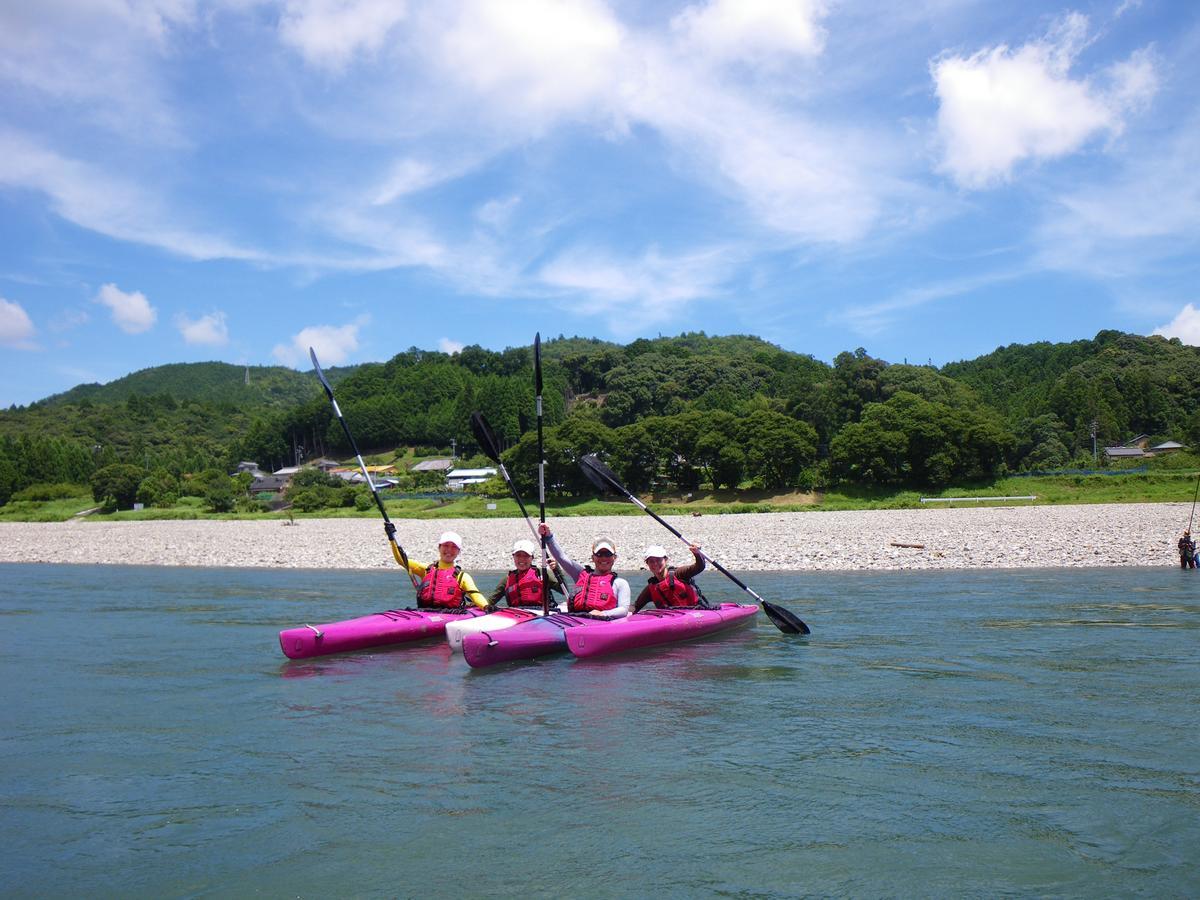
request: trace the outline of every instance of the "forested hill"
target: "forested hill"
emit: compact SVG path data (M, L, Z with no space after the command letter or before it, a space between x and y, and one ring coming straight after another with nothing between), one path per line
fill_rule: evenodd
M95 383L79 385L66 392L49 397L39 402L47 405L121 403L133 396L150 397L168 395L176 401L197 401L253 407L281 407L299 404L321 393L320 385L310 374L282 366L242 366L219 362L172 364L143 369L103 385ZM334 368L325 372L333 384L353 371L356 367Z
M1095 422L1101 444L1116 444L1141 433L1200 447L1200 348L1156 336L1147 337L1109 330L1098 333L1095 339L1055 344L1043 342L1027 345L1011 345L974 360L946 365L941 373L974 389L985 403L1000 412L1015 429L1044 416L1054 416L1064 424L1076 449L1090 443L1090 427Z
M1137 434L1200 445L1200 350L1175 340L1104 331L1091 340L1007 346L985 356L936 369L877 360L861 349L840 353L831 365L751 336L713 336L697 333L620 343L563 336L543 342L545 417L550 488L568 492L583 490L574 461L582 452L602 452L629 484L803 487L834 482L936 485L990 477L1000 472L1091 464L1093 422L1099 446L1123 443ZM319 454L348 456L346 442L312 373L277 367L249 367L219 362L148 368L106 385L84 385L27 407L0 411L0 492L36 481L87 480L89 468L119 462L181 474L211 467L228 470L242 458L273 468ZM498 352L471 345L454 355L411 348L384 362L330 370L342 409L361 447L369 453L413 445L441 451L454 441L462 456L475 452L468 416L482 410L511 459L510 469L524 482L536 471L532 348L526 345Z

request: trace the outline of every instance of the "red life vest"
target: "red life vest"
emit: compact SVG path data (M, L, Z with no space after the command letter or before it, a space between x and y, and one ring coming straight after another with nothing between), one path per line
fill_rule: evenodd
M438 562L434 562L427 569L417 594L418 607L457 608L463 606L464 592L458 579L462 569L456 565L451 569L440 569Z
M683 607L696 607L699 602L697 591L692 583L675 578L673 567L668 569L666 577L662 579L652 577L649 581L650 596L657 608Z
M505 596L510 607L541 607L543 603L543 589L540 574L532 565L523 575L518 575L517 570L511 570L508 575L505 587Z
M575 592L570 599L569 608L571 612L584 612L615 609L617 605L617 599L613 584L617 576L613 572L603 575L598 574L586 567L576 579Z

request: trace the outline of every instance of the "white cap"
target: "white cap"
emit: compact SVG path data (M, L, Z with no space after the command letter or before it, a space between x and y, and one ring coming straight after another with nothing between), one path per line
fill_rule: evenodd
M519 540L514 543L512 550L513 555L520 552L533 556L535 552L535 545L529 540Z
M463 545L462 540L458 533L451 531L447 531L442 533L438 540L438 544L439 546L446 543L451 543L461 550Z
M594 554L602 549L606 549L616 555L616 548L612 541L606 538L598 538L592 545L592 553Z
M657 545L650 545L645 548L644 558L649 558L653 557L660 558L666 558L668 555L664 547Z

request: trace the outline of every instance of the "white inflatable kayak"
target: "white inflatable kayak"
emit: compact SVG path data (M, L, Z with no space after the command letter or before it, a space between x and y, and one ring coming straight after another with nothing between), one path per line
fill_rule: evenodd
M537 617L542 617L542 609L534 607L507 607L492 613L468 619L464 618L447 624L445 630L446 637L452 652L461 651L465 635L486 631L491 632L502 630Z

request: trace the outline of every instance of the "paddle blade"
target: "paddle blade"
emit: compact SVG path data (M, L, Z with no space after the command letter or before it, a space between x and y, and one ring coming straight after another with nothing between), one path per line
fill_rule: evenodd
M311 360L318 378L330 400L333 400L333 394L332 389L320 365L314 349L310 346L309 351Z
M762 609L769 619L782 633L807 635L811 633L809 627L800 619L788 610L762 600Z
M607 493L612 492L628 494L611 470L593 454L587 454L579 460L581 469L590 482L602 492Z
M470 417L470 423L472 431L482 450L494 462L500 463L500 449L495 435L481 412L475 410Z
M541 353L540 332L535 334L534 349L535 377L536 393L539 397L543 392L543 381L541 359Z

